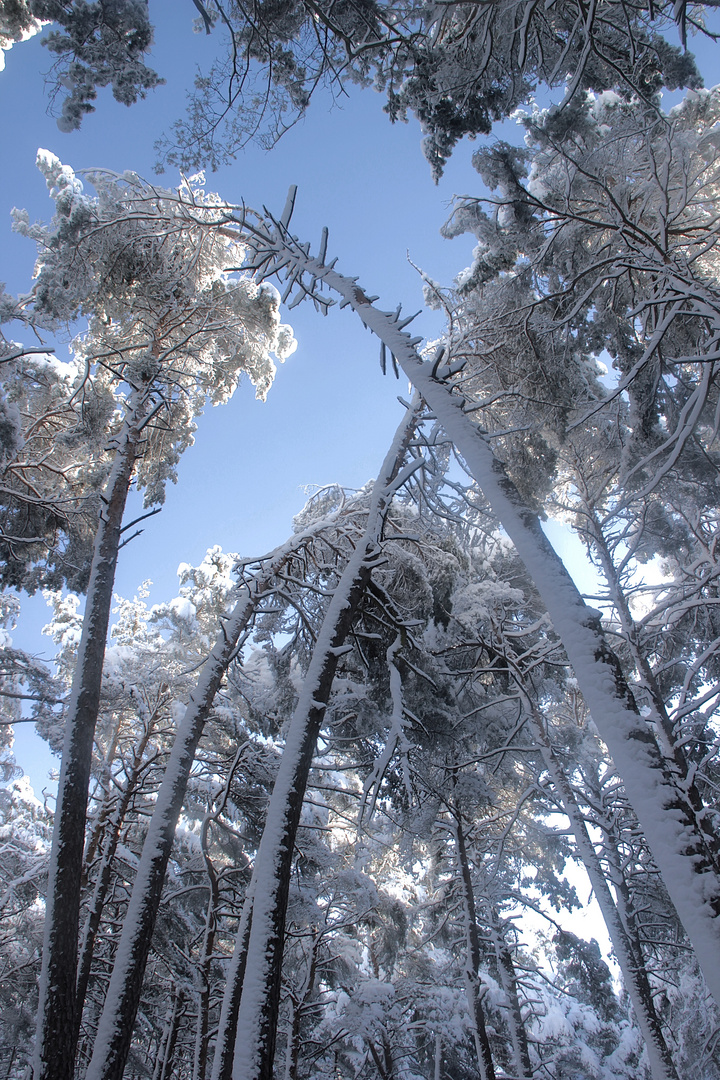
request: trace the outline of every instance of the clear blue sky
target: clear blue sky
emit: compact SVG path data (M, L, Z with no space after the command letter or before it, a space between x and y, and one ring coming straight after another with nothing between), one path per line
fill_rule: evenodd
M325 320L304 305L287 315L300 346L280 370L265 404L255 401L250 384L242 385L230 405L211 410L201 421L196 444L181 460L179 486L169 488L165 509L122 554L115 591L131 597L142 579L153 579L152 601L167 600L175 594L179 562L198 563L212 544L242 554L259 555L286 539L293 516L304 503L304 486L334 481L357 487L374 476L401 414L395 395L408 393L406 384L380 374L377 344L348 311L333 310ZM438 187L422 154L417 123L391 125L382 110L384 98L368 89L334 101L318 95L306 116L270 153L252 145L229 167L208 176L208 187L230 200L281 211L290 183L299 187L294 224L297 234L316 243L323 225L330 227L330 253L389 309L401 302L408 315L422 306L421 283L407 256L437 280L447 284L470 260L472 237L445 242L438 235L453 196L480 192L479 178L470 165L473 143L458 147ZM168 81L130 109L113 102L109 91L101 92L97 111L86 118L79 133L61 134L47 110L43 76L52 60L37 38L10 49L0 80L0 120L4 166L0 173L0 277L14 293L29 289L35 250L30 242L11 233L9 211L14 206L27 208L32 218L50 218L53 206L34 163L38 147L48 148L76 170L97 166L153 177L154 141L180 114L198 64L210 64L215 40L191 32L197 10L190 0L150 2L150 14L158 30L151 64ZM14 637L18 645L51 655L53 644L37 635L47 616L43 601L34 599ZM34 782L48 767L27 724L19 728L15 754ZM417 321L417 333L432 337L441 331L439 316L424 311ZM715 82L713 52L703 47L703 66L708 84ZM159 182L173 187L178 177L168 171ZM515 126L505 124L502 137L512 137Z
M201 425L196 445L181 462L179 487L169 491L165 512L148 524L145 536L129 548L120 570L119 589L132 590L141 577L151 577L168 593L179 561L199 561L209 544L257 554L285 538L292 514L303 504L303 485L335 481L357 486L373 476L400 414L395 395L406 387L380 375L377 346L348 312L334 312L323 320L309 307L288 314L300 347L279 374L266 404L255 402L250 385L243 386L229 407L213 410ZM315 243L324 224L330 229L330 249L344 271L355 275L390 308L401 302L408 313L422 307L421 286L406 256L445 283L470 260L471 238L446 243L438 234L452 196L478 189L467 151L457 155L438 188L421 153L418 125L391 125L382 111L383 97L366 90L335 106L329 97L316 99L308 114L270 153L251 146L232 166L208 177L208 186L230 200L281 211L290 183L299 185L295 228ZM197 9L188 1L174 5L151 4L151 17L159 22L153 62L168 82L130 109L115 103L107 91L78 133L61 134L46 109L41 72L49 67L49 57L36 38L11 49L0 79L0 112L7 167L0 174L1 275L12 292L28 288L34 256L31 242L11 234L8 212L13 205L27 208L32 217L50 217L53 207L33 160L39 145L51 150L75 169L99 165L120 171L130 168L151 179L155 138L178 116L199 55L208 54L213 41L191 31ZM418 319L418 333L439 333L440 321L429 312ZM160 182L173 186L178 177L168 172Z

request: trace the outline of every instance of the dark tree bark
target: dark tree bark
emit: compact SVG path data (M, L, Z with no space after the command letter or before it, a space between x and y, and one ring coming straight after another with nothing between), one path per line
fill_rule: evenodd
M253 902L252 881L245 896L240 926L236 938L235 947L228 972L217 1035L211 1080L232 1080L233 1064L237 1031L237 1022L247 962L249 940L252 926Z
M155 715L147 725L133 755L133 762L118 804L107 825L100 866L97 873L93 895L81 939L76 990L76 1015L79 1034L90 975L96 938L100 925L109 887L112 879L113 865L126 815L143 771L143 758L154 727Z

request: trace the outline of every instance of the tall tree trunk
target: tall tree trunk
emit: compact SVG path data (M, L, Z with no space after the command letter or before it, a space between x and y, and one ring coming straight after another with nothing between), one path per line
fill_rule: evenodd
M241 635L248 626L260 599L269 591L280 568L328 523L323 521L293 537L269 556L261 573L237 589L238 598L231 613L224 622L214 646L201 671L196 688L191 695L171 751L143 847L87 1075L87 1080L121 1080L130 1046L149 951L175 832L195 754L217 690L234 655Z
M81 938L76 989L76 1019L78 1027L78 1038L89 981L96 939L112 875L114 860L126 815L143 770L143 758L157 715L153 715L134 751L132 766L118 804L109 822L99 870L97 875L92 899Z
M253 910L245 982L241 996L233 1077L237 1080L272 1080L280 994L286 911L294 847L308 777L339 657L345 650L344 643L380 553L380 542L385 516L396 490L418 466L418 461L399 472L417 422L417 412L411 408L399 428L373 488L366 531L343 572L327 608L297 706L289 726L284 750L268 808L266 823L253 872Z
M251 881L246 892L240 924L236 938L235 946L228 970L216 1040L211 1080L231 1080L237 1033L237 1022L247 963L248 950L253 912L253 882Z
M616 904L573 789L560 763L548 737L542 716L522 684L521 676L516 673L515 678L526 715L530 723L535 740L539 743L543 759L555 792L570 823L579 854L587 873L603 917L633 1010L646 1047L653 1080L678 1080L678 1076L655 1009L652 993L639 941ZM511 665L513 660L506 658Z
M289 1029L285 1063L284 1080L297 1080L301 1048L301 1027L303 1011L309 1000L314 989L317 967L317 954L321 938L320 933L316 930L313 936L305 980L299 991L291 993L291 1020Z
M208 878L210 892L206 914L206 923L201 952L198 962L197 978L198 986L198 1008L192 1080L206 1080L210 1033L209 1027L212 960L217 929L217 911L220 899L220 891L218 877L208 851L208 838L210 826L223 813L230 795L232 781L248 744L243 744L238 750L228 772L224 790L214 810L206 815L202 823L200 840Z
M467 946L466 951L465 980L470 1015L473 1023L473 1033L481 1080L495 1080L496 1077L488 1035L479 980L481 953L473 886L460 809L455 805L449 809L453 817L458 867L460 872Z
M510 1033L514 1065L519 1080L532 1080L533 1074L526 1029L522 1017L516 972L511 953L506 940L500 916L496 909L492 908L490 914L490 928L495 949L500 982L508 1001L508 1025Z
M172 994L171 1004L157 1057L153 1074L153 1080L170 1080L172 1073L173 1061L181 1017L183 1012L184 996L181 990L175 989Z
M105 828L110 817L114 810L116 802L115 798L111 791L112 786L111 771L112 765L115 759L121 722L118 716L105 757L100 786L104 793L102 802L92 822L88 821L87 826L89 828L83 860L84 867L83 874L83 887L87 886L89 878L89 871L102 841ZM97 803L97 794L93 792L93 799Z
M219 897L217 879L214 875L211 879L210 892L206 915L206 922L201 955L199 959L197 975L198 988L197 997L197 1017L192 1080L205 1080L207 1065L209 1040L210 984L211 964L217 925L217 903Z
M311 292L319 282L341 295L341 306L350 306L384 344L424 399L465 460L493 512L509 536L544 601L598 729L611 754L658 866L715 1000L720 1004L720 883L712 855L685 791L656 743L651 726L640 715L621 668L604 635L599 614L586 605L573 580L542 530L538 517L524 503L481 430L464 411L465 400L453 392L453 387L436 377L435 364L423 360L416 347L420 340L405 333L399 316L378 310L354 279L344 277L291 238L282 223L256 239L259 262L273 270L272 262L297 283L305 274Z
M140 447L148 393L133 391L106 487L95 542L81 638L65 723L65 733L50 860L33 1074L34 1080L72 1080L77 1034L76 985L80 902L87 803L95 728L99 709L103 664L126 498Z

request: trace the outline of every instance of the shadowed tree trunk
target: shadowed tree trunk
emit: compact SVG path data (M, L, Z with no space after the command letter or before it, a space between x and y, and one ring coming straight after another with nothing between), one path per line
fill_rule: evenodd
M132 765L118 804L107 825L100 866L97 873L94 891L81 939L76 992L76 1013L78 1029L77 1038L79 1034L94 954L95 943L111 880L115 856L126 815L144 768L143 758L157 719L157 709L149 719L142 736L135 749Z
M253 903L252 880L245 895L240 925L236 938L235 947L228 971L216 1041L211 1080L231 1080L237 1033L237 1022L247 962L248 948L252 925Z

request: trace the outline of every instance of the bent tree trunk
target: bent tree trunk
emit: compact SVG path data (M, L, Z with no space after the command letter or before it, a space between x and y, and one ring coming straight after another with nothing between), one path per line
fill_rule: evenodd
M267 564L257 576L237 589L238 599L230 615L224 622L214 646L201 671L196 688L191 695L171 751L143 847L89 1066L86 1080L121 1080L130 1048L144 974L175 832L195 754L216 694L242 634L249 624L257 604L269 591L280 568L315 535L328 525L327 519L294 536L264 560Z
M373 488L365 533L350 558L328 605L288 733L269 805L263 835L255 863L252 882L252 919L239 1012L233 1076L238 1080L272 1080L280 996L285 923L294 847L306 788L317 741L339 658L345 650L344 644L380 553L380 542L385 516L394 494L418 465L417 461L400 471L417 419L417 411L410 408L398 430Z
M87 804L95 729L99 708L103 664L124 511L142 436L148 395L133 391L104 495L94 548L80 645L66 714L65 733L50 860L33 1074L34 1080L72 1080L77 1033L76 982L80 901Z
M421 339L408 335L398 315L380 311L352 278L344 277L289 236L282 222L263 231L255 229L256 263L268 273L281 272L300 288L305 274L309 296L323 283L341 296L341 306L350 306L390 352L461 453L495 515L513 543L543 599L600 734L612 756L666 886L693 947L711 993L720 1005L720 881L706 837L698 827L693 808L677 776L657 746L650 724L641 717L618 660L605 639L599 615L586 605L572 578L542 530L538 516L526 506L485 437L464 411L465 400L453 393L453 387L435 377L435 364L424 361L416 349Z

